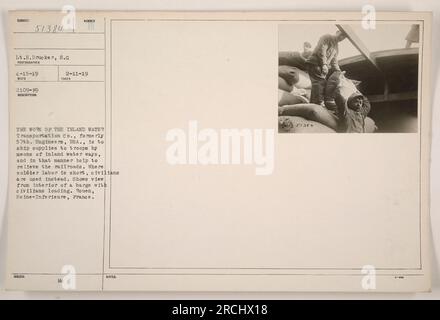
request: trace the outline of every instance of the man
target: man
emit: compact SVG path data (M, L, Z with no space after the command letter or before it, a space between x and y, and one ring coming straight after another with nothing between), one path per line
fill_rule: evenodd
M311 42L304 42L303 47L303 52L301 54L302 57L307 60L311 55L313 52L312 47L310 43Z
M308 42L304 42L303 46L303 50L302 52L296 51L283 51L279 52L279 66L288 66L298 68L305 71L307 70L307 64L306 66L307 59L311 56L312 52L312 48L310 43Z
M339 132L352 133L362 133L366 132L365 125L365 120L367 116L371 109L371 106L369 100L359 92L355 92L349 97L347 101L344 101L343 97L337 97L338 115L339 128L338 129Z
M319 40L317 45L307 61L307 69L312 83L311 96L310 102L313 103L324 106L324 92L326 85L326 77L334 71L340 71L340 69L337 58L339 49L338 47L338 43L344 40L346 36L343 32L337 31L335 35L328 34L321 37Z

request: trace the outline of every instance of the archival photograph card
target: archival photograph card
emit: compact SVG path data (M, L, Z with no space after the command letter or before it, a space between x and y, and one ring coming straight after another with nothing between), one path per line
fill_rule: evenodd
M377 12L374 17L354 12L90 12L62 11L9 11L9 94L10 128L7 288L14 290L171 291L264 291L417 292L430 291L429 192L431 13L416 12Z

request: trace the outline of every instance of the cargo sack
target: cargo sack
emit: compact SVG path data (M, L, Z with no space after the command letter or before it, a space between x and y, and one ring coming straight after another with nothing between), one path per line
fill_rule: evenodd
M293 89L293 86L288 84L282 77L279 77L278 80L278 89L281 90L285 91L290 93Z
M369 117L366 117L365 120L365 126L364 124L365 133L374 133L378 129L376 125L374 120Z
M284 52L279 52L279 65L284 65L298 68L302 70L306 70L307 66L306 65L306 59L299 53L301 52L286 51L282 51Z
M327 82L324 94L324 99L326 107L331 111L335 113L337 112L336 103L336 99L339 98L338 103L345 103L352 94L359 91L355 85L360 83L360 82L348 79L345 76L345 72L339 71L334 71L327 80Z
M296 116L279 116L279 133L336 133L336 131L318 122L314 121L308 120L304 118ZM365 120L365 133L374 133L377 129L375 122L371 118L367 117Z
M282 90L278 90L278 106L291 105L308 103L309 102L307 98L303 96L290 93L286 92Z
M305 119L315 121L334 130L338 130L338 123L337 118L324 107L316 104L307 103L307 104L286 105L286 106L279 107L279 116L297 116L305 118Z
M294 85L296 88L301 89L310 89L311 87L311 81L309 76L308 73L298 68L284 65L282 65L278 67L278 75L285 80L288 85Z
M305 119L305 118L297 116L280 116L278 120L278 132L281 133L335 133L336 131L318 122Z

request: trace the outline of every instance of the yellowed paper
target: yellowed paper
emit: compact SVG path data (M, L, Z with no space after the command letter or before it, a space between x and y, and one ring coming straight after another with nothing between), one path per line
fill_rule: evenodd
M289 291L346 291L413 292L430 290L428 188L429 184L431 13L378 13L375 21L366 21L361 13L247 12L210 13L154 12L51 12L13 11L9 15L10 144L8 288L18 290ZM319 67L319 77L325 64L335 75L335 63L341 68L334 109L328 97L330 74L326 74L322 105L317 101L311 68ZM323 35L343 33L336 55L322 49ZM307 56L307 41L318 62L306 57L300 64L290 61L292 51ZM362 108L357 110L350 98L362 95ZM362 114L368 100L372 109Z

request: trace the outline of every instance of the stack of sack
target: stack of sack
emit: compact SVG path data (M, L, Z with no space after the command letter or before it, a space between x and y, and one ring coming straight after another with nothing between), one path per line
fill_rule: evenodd
M359 82L345 78L344 72L337 71L332 73L327 82L327 86L325 92L325 107L315 104L309 102L311 90L311 82L308 74L306 70L306 62L299 52L279 52L278 104L279 124L279 132L312 133L333 133L338 131L338 120L337 109L335 99L337 98L342 99L343 104L354 92L359 92L356 86ZM376 128L374 121L367 117L365 120L365 132L374 132Z

